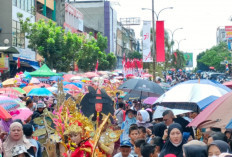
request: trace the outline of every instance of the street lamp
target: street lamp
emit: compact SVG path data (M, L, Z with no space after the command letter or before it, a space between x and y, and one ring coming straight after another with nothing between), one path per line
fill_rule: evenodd
M187 39L182 39L178 41L176 39L176 41L178 44L178 49L179 51L179 46L182 41L186 40Z
M152 0L152 9L146 8L142 8L142 10L148 10L152 11L152 34L153 42L152 46L153 50L153 80L155 83L156 79L156 73L155 75L156 69L156 59L155 44L155 20L154 16L155 14L158 22L158 20L159 16L162 11L168 9L173 9L173 7L164 8L159 11L157 15L154 9L154 0Z
M167 9L173 9L173 7L166 7L168 8L164 8L159 11L158 14L154 11L154 13L156 16L156 20L158 21L159 20L159 16L161 12ZM152 9L146 8L142 8L142 10L148 10L152 11Z
M171 42L172 46L171 44L172 49L172 53L173 53L173 49L174 41L173 42L174 37L174 33L178 30L184 29L182 27L180 28L178 28L173 31L169 30L171 29L166 29L171 32L172 38L172 44Z

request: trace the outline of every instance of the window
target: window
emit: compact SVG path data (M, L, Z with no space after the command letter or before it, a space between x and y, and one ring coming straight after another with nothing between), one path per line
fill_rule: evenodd
M16 21L13 20L12 23L12 46L20 47L21 48L25 48L25 33L21 33L20 30L20 23Z
M17 0L12 0L13 6L17 6Z
M21 0L17 0L17 7L20 8L21 2Z
M25 0L21 0L21 7L19 7L23 10L25 10Z

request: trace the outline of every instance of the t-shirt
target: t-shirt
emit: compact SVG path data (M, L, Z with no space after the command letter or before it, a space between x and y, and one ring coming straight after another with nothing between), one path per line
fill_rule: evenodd
M116 157L123 157L121 153L122 152L118 153L115 155L113 156ZM135 157L133 155L129 154L128 157Z

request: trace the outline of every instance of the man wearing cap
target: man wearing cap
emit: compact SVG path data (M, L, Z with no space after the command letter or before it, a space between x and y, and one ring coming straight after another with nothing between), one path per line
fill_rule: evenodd
M32 114L31 123L36 129L36 126L33 121L35 118L40 117L40 116L43 112L43 111L46 107L46 105L41 101L40 100L37 104L37 110L33 112L35 113Z
M132 156L134 155L130 154L132 145L131 144L131 143L127 141L123 141L120 145L120 152L115 155L114 157L134 157Z

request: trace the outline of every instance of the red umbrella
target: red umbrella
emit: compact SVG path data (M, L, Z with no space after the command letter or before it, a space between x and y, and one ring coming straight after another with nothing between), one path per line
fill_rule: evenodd
M232 81L227 82L223 83L223 85L228 86L226 87L232 88Z
M84 74L89 78L98 77L100 76L96 73L94 72L93 72L88 72Z
M80 89L76 86L72 84L68 84L63 87L66 88L73 90L78 90Z
M1 105L0 107L0 119L5 119L3 120L8 119L12 118L12 117Z
M230 92L221 97L216 100L211 104L204 110L191 122L190 122L188 126L193 126L203 128L214 127L221 128L225 128L228 123L230 122L232 113L231 107L232 97L232 92Z

